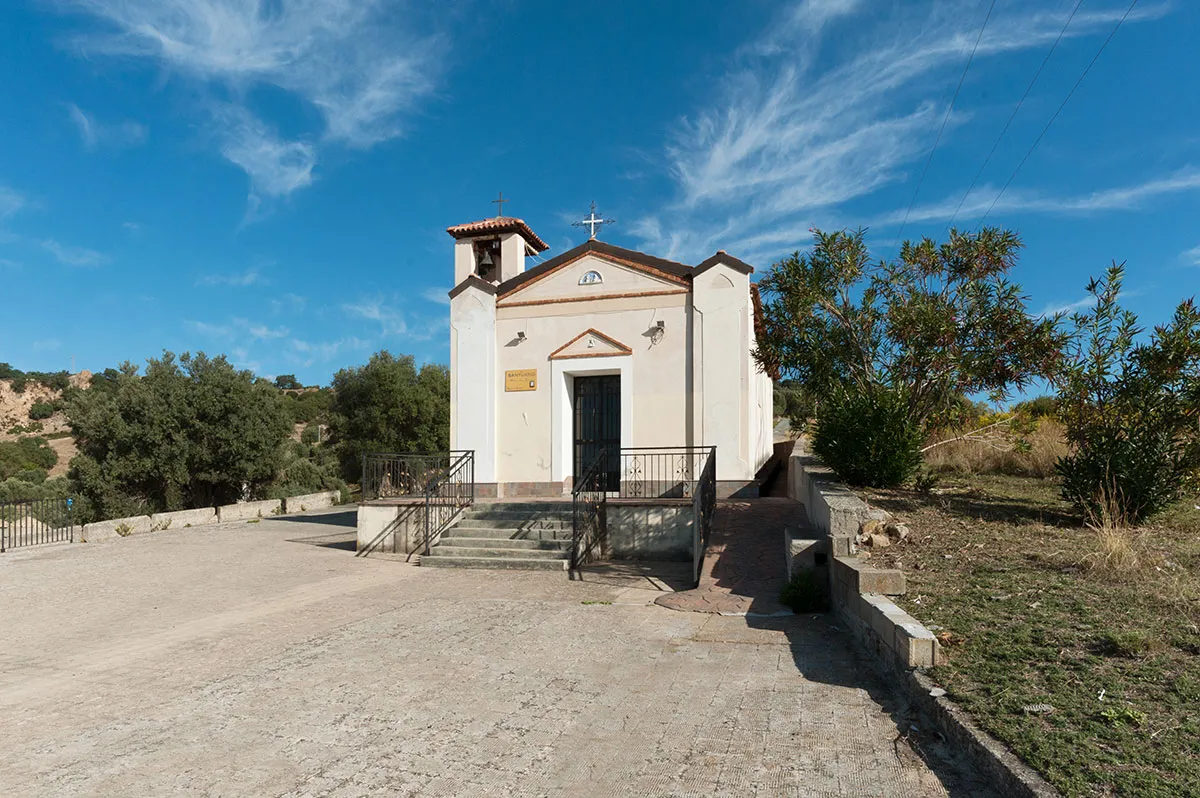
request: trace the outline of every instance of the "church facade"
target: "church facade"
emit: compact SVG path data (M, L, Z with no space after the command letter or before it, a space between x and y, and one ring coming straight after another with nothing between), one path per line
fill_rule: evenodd
M533 260L549 248L521 219L502 216L447 228L454 242L455 286L451 292L451 448L475 451L474 478L479 496L563 496L599 451L607 452L618 469L616 453L651 447L716 447L718 491L723 495L754 495L756 474L772 453L772 381L752 359L759 304L750 266L721 251L694 267L593 240L537 264Z

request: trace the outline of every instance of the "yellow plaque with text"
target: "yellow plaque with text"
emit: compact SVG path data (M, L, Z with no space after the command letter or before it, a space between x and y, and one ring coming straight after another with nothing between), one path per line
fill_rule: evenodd
M509 370L505 372L505 392L518 391L532 391L537 389L537 369L523 369L521 370Z

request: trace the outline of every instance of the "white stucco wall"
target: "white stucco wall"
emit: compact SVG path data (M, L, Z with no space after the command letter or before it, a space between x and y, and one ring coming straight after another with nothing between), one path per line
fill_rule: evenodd
M497 371L496 315L495 296L475 287L469 287L451 299L451 449L475 451L474 477L476 482L489 483L496 481L496 405Z
M509 305L537 301L581 298L585 299L590 296L668 291L688 292L687 286L677 281L659 278L642 271L620 265L610 260L590 255L585 256L563 267L549 276L535 281L505 297L500 305ZM580 278L589 271L597 271L601 276L602 282L579 285Z
M691 383L688 350L688 295L650 297L653 301L611 300L499 309L496 326L498 343L497 402L498 482L558 482L573 472L571 448L573 428L570 405L575 374L622 373L622 446L679 446L692 444L687 394ZM549 360L552 353L591 327L631 348L634 354ZM538 369L537 391L504 391L505 370ZM653 344L649 333L660 319L666 324L661 342ZM525 332L525 340L518 343L517 332Z

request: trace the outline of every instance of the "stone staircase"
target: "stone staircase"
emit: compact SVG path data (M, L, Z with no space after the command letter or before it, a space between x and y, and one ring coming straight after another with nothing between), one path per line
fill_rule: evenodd
M478 502L466 510L455 525L444 532L429 554L420 558L420 566L564 571L569 568L569 552L572 534L572 505L568 502L531 501L527 502L496 501L492 502Z

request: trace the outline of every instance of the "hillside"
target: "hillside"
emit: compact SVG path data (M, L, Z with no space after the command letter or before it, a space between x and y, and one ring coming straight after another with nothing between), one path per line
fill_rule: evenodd
M45 437L58 456L58 461L49 472L50 477L62 476L66 474L70 461L77 452L74 441L70 435L65 415L61 410L44 419L36 420L30 418L30 411L35 403L52 403L63 398L60 391L37 382L27 381L22 392L14 391L11 379L0 379L0 441L8 441L37 436ZM92 374L86 370L70 376L70 386L83 389L90 385Z

